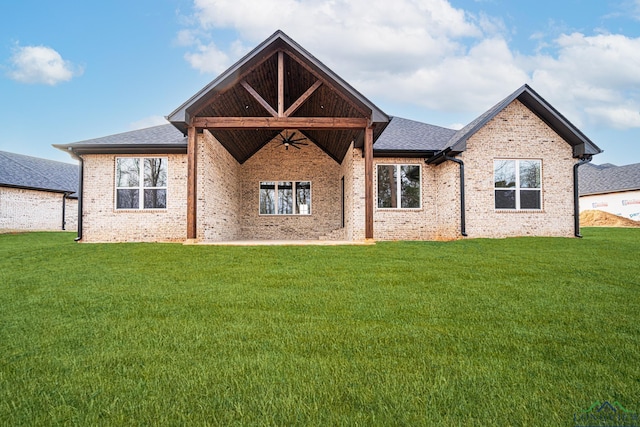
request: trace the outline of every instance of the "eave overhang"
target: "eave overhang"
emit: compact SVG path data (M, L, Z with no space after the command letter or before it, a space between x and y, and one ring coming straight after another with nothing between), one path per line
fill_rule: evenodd
M76 155L91 154L138 154L142 155L147 154L186 154L188 145L184 144L142 144L138 145L132 144L88 144L52 145L56 148Z
M373 153L374 157L390 157L413 158L430 158L437 152L432 150L376 150L374 144L374 151Z

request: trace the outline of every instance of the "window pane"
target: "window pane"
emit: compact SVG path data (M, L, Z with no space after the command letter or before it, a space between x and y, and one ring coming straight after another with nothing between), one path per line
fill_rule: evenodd
M278 182L278 214L293 214L293 182Z
M166 208L166 189L144 189L144 209L162 209Z
M404 165L400 167L401 173L401 208L420 208L420 167L417 165Z
M275 182L262 182L260 185L260 214L275 214Z
M520 188L540 188L540 161L534 160L523 160L519 162L520 170Z
M116 193L117 193L117 198L116 205L118 209L139 209L139 189L133 189L132 190L126 189L118 189Z
M515 198L516 194L515 190L495 190L495 209L516 209L516 202Z
M135 158L117 158L116 187L135 187L139 186L139 159Z
M303 215L311 214L310 207L311 209L311 186L310 182L296 182L296 213Z
M515 169L515 160L494 160L494 178L495 188L511 188L515 187L516 176Z
M144 187L166 187L167 171L166 159L160 158L144 158Z
M541 209L541 197L540 190L521 190L520 195L520 209Z
M392 165L378 165L377 169L378 191L378 208L393 208L397 207L397 184L396 167Z

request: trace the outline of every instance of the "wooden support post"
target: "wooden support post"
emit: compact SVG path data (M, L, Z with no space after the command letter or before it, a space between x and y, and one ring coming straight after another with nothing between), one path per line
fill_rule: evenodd
M278 109L277 114L278 117L284 117L284 55L281 50L278 54L278 98L277 105Z
M196 187L197 171L197 155L196 151L197 145L197 134L195 126L189 126L188 131L188 138L187 155L188 164L187 191L187 239L196 239L197 197Z
M373 160L373 128L370 126L365 129L364 146L365 174L365 239L373 239Z

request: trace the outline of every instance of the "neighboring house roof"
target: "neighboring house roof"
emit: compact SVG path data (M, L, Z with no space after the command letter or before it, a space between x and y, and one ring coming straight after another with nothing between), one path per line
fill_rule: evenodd
M454 130L398 117L392 117L389 123L374 145L374 154L379 155L391 156L396 155L408 155L412 154L422 156L429 156L445 148L447 143L456 131Z
M187 139L180 131L170 124L166 124L148 128L121 133L93 139L85 140L68 144L57 144L53 146L63 150L71 150L77 154L92 153L147 153L151 154L156 153L166 153L171 152L186 153L187 145Z
M520 101L573 147L573 157L580 157L584 155L594 155L603 152L596 145L545 100L530 87L525 84L467 125L455 133L447 144L453 153L458 153L466 150L466 144L468 139L516 99Z
M53 192L59 192L63 193L67 192L76 193L78 185L78 176L79 170L77 165L29 156L2 151L0 151L0 186L29 189ZM72 194L72 197L77 195Z
M617 166L610 164L597 165L589 164L582 165L579 169L579 192L581 196L588 195L610 193L627 191L640 190L640 163L621 166Z

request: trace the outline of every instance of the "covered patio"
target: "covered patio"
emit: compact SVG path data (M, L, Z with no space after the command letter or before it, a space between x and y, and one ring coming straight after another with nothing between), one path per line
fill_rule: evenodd
M256 231L255 226L270 226L272 231L265 240L281 241L308 241L312 233L298 233L303 224L317 228L321 223L322 233L312 239L317 241L373 239L373 142L389 121L389 117L285 34L278 31L168 116L168 120L187 136L187 240L192 241L247 241ZM263 200L268 194L284 197L309 188L310 206L301 209L292 196L295 208L271 211L263 209ZM214 215L218 219L216 224L207 221ZM326 221L319 221L317 216L326 216ZM235 227L237 232L225 233Z

